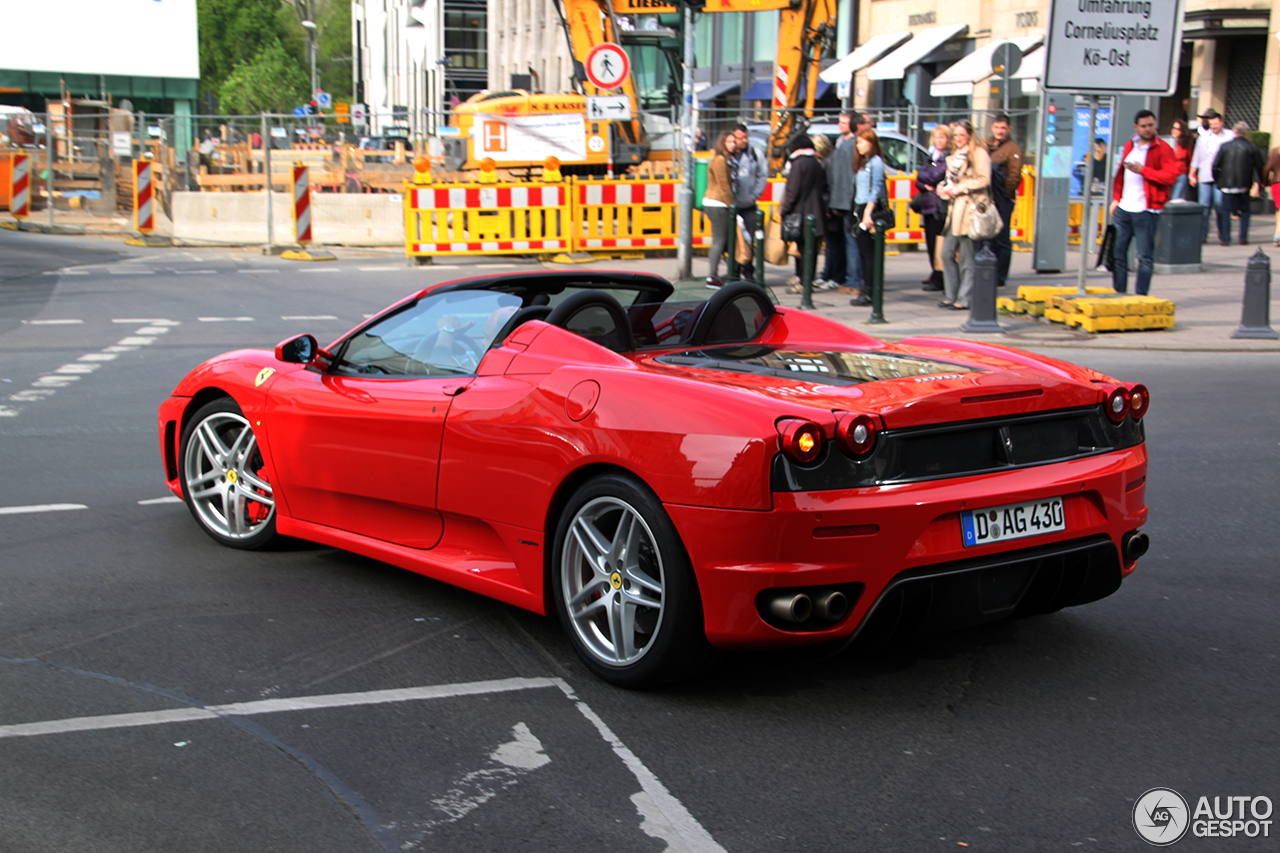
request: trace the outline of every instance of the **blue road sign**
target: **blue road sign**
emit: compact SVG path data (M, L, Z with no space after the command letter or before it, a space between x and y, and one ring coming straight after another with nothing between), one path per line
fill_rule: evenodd
M303 117L307 115L307 107L303 106L298 106L293 108L293 115L299 117Z

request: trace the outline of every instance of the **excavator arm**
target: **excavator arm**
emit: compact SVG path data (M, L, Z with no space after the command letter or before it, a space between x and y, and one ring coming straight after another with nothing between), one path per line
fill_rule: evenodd
M768 152L771 171L779 171L785 164L787 140L799 126L795 112L803 101L806 118L812 118L821 59L836 42L836 0L800 0L796 4L781 10L772 97L772 123Z
M559 14L573 57L575 86L580 93L588 96L611 93L597 88L589 81L585 70L588 54L596 45L608 42L619 43L619 32L612 8L606 0L553 0ZM630 103L632 119L628 122L617 122L616 126L621 130L626 142L632 145L643 145L645 141L640 109L633 75L628 75L620 89Z

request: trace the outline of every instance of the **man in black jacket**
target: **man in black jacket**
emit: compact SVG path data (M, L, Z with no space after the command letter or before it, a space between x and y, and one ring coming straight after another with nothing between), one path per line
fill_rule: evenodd
M1250 126L1241 120L1233 126L1235 137L1223 144L1215 156L1212 166L1213 177L1217 188L1223 193L1224 203L1217 214L1221 246L1229 245L1231 241L1231 217L1234 212L1240 216L1240 245L1247 245L1251 191L1261 192L1264 180L1263 176L1264 158L1261 149L1246 137Z
M995 238L986 242L997 257L997 276L998 286L1006 286L1012 254L1010 231L1011 219L1015 205L1017 188L1022 178L1021 172L1023 152L1011 135L1011 123L1008 115L998 114L992 124L992 135L987 144L991 153L992 169L990 194L1001 217L1002 225L1000 232Z

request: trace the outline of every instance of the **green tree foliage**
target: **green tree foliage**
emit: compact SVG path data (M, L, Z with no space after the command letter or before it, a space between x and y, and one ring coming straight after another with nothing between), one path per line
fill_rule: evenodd
M275 39L256 56L235 66L217 91L221 110L227 114L249 115L261 112L288 113L296 106L308 100L309 80L308 74L284 48L279 39Z
M280 5L279 0L197 0L198 41L200 58L200 90L216 96L225 80L239 64L251 60L279 38L275 14Z

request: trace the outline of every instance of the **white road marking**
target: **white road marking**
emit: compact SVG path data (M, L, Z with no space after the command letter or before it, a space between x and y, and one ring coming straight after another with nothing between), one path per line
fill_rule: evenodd
M559 688L596 730L640 784L642 791L631 798L643 820L641 828L655 838L665 839L675 853L726 853L682 804L584 701L580 700L563 678L519 678L363 692L260 700L254 702L53 720L0 726L0 739L85 731L106 730L260 714L347 707L481 695L553 687ZM539 744L525 726L524 733L514 729L515 745L504 744L490 756L494 761L508 766L536 763L543 757ZM82 505L48 505L55 508L80 509ZM10 508L6 511L30 511L30 508Z
M542 678L509 678L498 680L341 694L334 694L272 699L233 704L76 718L0 726L0 738L31 736L70 732L138 727L201 719L215 719L222 716L251 716L259 714L325 709L489 694L558 686L558 679ZM53 505L68 508L84 508L77 505Z
M46 504L42 505L15 506L7 507L0 507L0 515L22 514L80 510L87 509L87 505L77 504Z
M337 273L342 271L341 269L332 267L302 267L297 271L304 273Z
M207 269L185 270L175 270L172 272L177 275L196 275L217 274L219 270Z
M42 320L22 321L31 325L69 325L82 324L84 321L80 319L46 319Z
M273 269L241 269L236 271L241 274L277 274L281 271Z
M241 316L237 317L199 317L197 321L210 323L225 322L253 322L255 318L246 316Z
M94 362L104 362L113 360L119 357L114 353L101 352L99 353L89 353L78 357L77 361Z
M5 405L0 405L0 417L16 417L21 412L21 408L16 408Z
M453 270L462 269L461 265L441 265L433 264L430 266L434 269Z
M431 800L432 806L449 817L443 820L427 821L427 828L458 821L494 797L504 789L515 785L521 776L545 766L552 760L545 754L541 743L524 722L519 722L512 729L513 740L501 745L489 755L490 762L497 765L468 773L453 783L444 796Z
M155 337L130 336L120 340L118 343L119 346L141 346L148 345L154 342Z
M144 335L153 335L166 334L170 327L162 326L150 325L136 330L135 334Z
M394 266L362 266L357 269L363 272L371 272L392 271L404 269L408 267Z
M282 320L295 321L308 321L335 320L339 319L334 315L286 315L281 317Z
M58 367L54 372L57 374L89 374L99 369L102 365L94 363L87 363L83 364L77 363L71 363Z
M81 379L79 375L47 375L39 378L32 383L32 387L43 388L62 388L67 386L73 381Z
M111 321L117 324L165 326L173 326L180 325L180 321L176 321L162 318L115 318Z
M165 497L141 500L136 503L142 506L166 504L184 503L182 499L173 495L165 496Z
M108 272L112 275L117 275L121 276L128 275L151 275L155 274L155 270L143 269L109 269Z
M54 389L27 389L9 396L10 400L21 402L28 402L41 400L56 393Z
M647 795L652 807L641 808L640 803L633 799L647 823L657 818L654 811L664 819L684 843L684 849L694 853L726 853L723 849L630 749L625 746L594 711L584 702L578 699L569 685L562 679L555 679L556 684L594 726L603 738L633 774L641 786L643 795Z
M83 270L63 269L58 270L46 271L42 274L45 275L56 276L61 275L89 275L88 271Z
M474 267L478 269L489 269L510 268L514 268L521 265L502 263L483 263L481 264L475 264Z
M116 344L103 349L103 353L114 353L129 352L137 350L138 346L124 346Z

